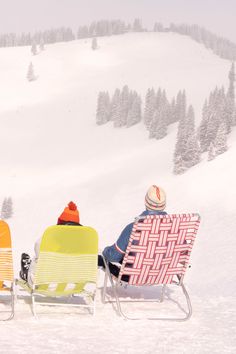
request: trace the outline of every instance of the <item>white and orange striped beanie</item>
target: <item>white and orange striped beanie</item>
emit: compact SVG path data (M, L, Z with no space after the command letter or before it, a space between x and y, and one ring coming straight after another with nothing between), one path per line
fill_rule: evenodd
M152 185L148 190L145 197L145 205L147 210L164 210L166 205L166 195L164 191L161 187L157 187L156 185Z

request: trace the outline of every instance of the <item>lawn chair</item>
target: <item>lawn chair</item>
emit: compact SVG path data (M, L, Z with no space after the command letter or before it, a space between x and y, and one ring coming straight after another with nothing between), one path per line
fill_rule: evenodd
M14 284L13 261L12 256L11 237L9 227L7 223L0 219L0 294L1 302L7 300L9 303L9 296L4 296L10 292L10 315L5 319L2 320L11 320L14 316ZM9 313L9 310L5 311L0 311L0 313Z
M130 302L130 300L120 299L119 294L119 288L124 285L122 278L123 275L129 276L128 285L137 287L162 285L159 302L163 302L166 286L172 284L180 286L186 298L188 309L184 318L166 317L149 317L148 319L183 321L189 319L192 313L192 309L190 299L183 282L184 277L189 261L190 255L199 225L200 217L198 214L180 214L178 215L150 215L137 218L134 224L127 249L122 263L118 278L114 278L109 271L108 264L104 258L105 266L105 275L102 299L104 303L109 302L116 302L118 314L127 319L142 319L127 316L121 308L121 302ZM107 287L107 283L108 277L112 286L114 296L108 300ZM157 302L157 298L153 301Z
M90 227L82 226L57 225L47 228L43 235L40 247L39 257L36 266L33 285L31 286L26 282L22 280L17 280L17 284L26 290L31 294L32 302L32 312L36 318L36 303L43 305L60 305L85 307L92 309L93 315L95 312L95 301L97 274L98 236L95 230ZM58 303L58 299L64 298L70 299L69 303L62 302ZM74 300L82 297L85 302L81 304Z

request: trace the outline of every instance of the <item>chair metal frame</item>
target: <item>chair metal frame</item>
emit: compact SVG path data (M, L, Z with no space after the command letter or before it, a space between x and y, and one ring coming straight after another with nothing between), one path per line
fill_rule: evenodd
M15 296L14 275L12 253L11 235L9 226L4 220L0 220L0 267L1 265L0 274L0 282L1 284L0 289L0 293L6 294L10 292L10 315L5 319L0 319L0 321L8 321L14 317L15 305ZM2 310L1 313L9 312L8 310Z
M165 293L167 285L175 285L180 286L186 301L187 309L185 317L145 317L145 319L151 320L174 321L186 321L192 316L192 307L189 295L183 282L185 272L189 264L188 265L189 258L195 237L199 226L200 218L199 214L175 214L171 215L159 215L143 217L138 217L135 222L131 234L128 246L121 267L118 278L114 277L110 272L108 262L103 256L105 267L105 273L104 284L102 292L102 303L116 303L116 307L117 313L125 319L130 320L139 320L144 318L142 317L131 317L125 313L120 303L135 302L152 302L161 303L164 301ZM182 222L184 226L186 234L184 240L182 238L182 243L186 243L186 237L191 239L191 247L187 255L182 256L183 261L181 263L181 274L173 274L177 280L174 280L172 276L167 282L158 282L151 284L147 282L142 284L137 281L130 281L126 283L122 281L122 275L132 275L132 270L129 274L129 270L125 267L126 263L129 259L130 251L135 258L133 249L137 249L134 245L133 241L138 239L141 234L143 225L145 230L145 220L150 223L150 220L156 219L160 222L159 227L163 221L168 223L176 218L179 218ZM137 287L144 286L161 286L161 294L159 299L154 299L130 300L120 299L118 293L120 287L124 286ZM113 293L113 298L107 296L107 285L108 279L109 279ZM189 229L187 229L187 223L189 223ZM156 231L160 232L159 228L157 227Z
M12 286L1 289L0 288L0 292L3 292L4 296L6 292L10 292L10 315L5 319L0 319L0 321L6 321L10 320L14 317L15 311L15 289L14 282L11 282L11 285ZM0 311L0 313L8 313L9 311L7 310L2 310L4 311ZM2 296L1 294L0 296Z

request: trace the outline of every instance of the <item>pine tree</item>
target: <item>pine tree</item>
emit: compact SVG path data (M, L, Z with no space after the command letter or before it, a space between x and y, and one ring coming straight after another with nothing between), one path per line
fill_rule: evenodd
M31 53L34 55L38 54L37 53L37 46L35 41L33 41L31 48Z
M168 110L167 112L167 107L163 102L163 106L160 102L160 104L159 108L155 110L152 121L151 122L149 130L149 138L155 138L159 140L160 139L164 138L167 134L167 118Z
M110 100L108 92L100 92L98 96L97 106L96 117L96 124L101 125L107 123L110 118Z
M27 74L26 78L27 76L28 81L32 81L36 80L36 77L34 73L34 68L32 63L31 61L28 67Z
M157 120L157 124L156 129L155 138L159 140L160 139L164 138L167 134L167 124L168 112L167 107L163 107L158 110L159 114L159 119Z
M149 131L150 128L150 125L152 121L156 107L156 99L155 92L153 88L151 89L149 88L146 94L145 100L144 119L144 123Z
M1 215L1 219L7 219L12 217L13 213L13 205L12 198L10 197L6 198L4 198L4 200L2 204Z
M97 39L95 36L92 40L91 48L94 50L98 49Z
M177 96L177 109L176 113L179 118L179 121L177 135L177 140L175 148L175 154L174 152L175 157L176 157L183 154L185 150L186 146L187 139L186 132L186 101L185 92L181 93L180 91Z
M208 154L208 161L210 161L214 159L215 157L215 148L213 143L212 141L209 147Z
M193 134L193 133L195 130L195 117L193 107L191 104L188 109L188 111L186 117L186 136L188 137Z
M235 71L234 62L233 62L228 76L229 78L229 86L228 91L226 97L226 108L225 106L226 112L226 116L227 132L228 134L231 130L231 126L234 125L234 121L235 101L235 90L234 86L235 78Z
M202 111L202 118L198 132L198 134L200 145L201 151L204 152L207 150L206 134L209 117L208 110L208 104L207 100L205 100L204 105Z
M186 167L184 165L181 155L177 155L179 156L174 157L174 166L173 173L179 175L177 174L182 174L186 171Z
M140 122L141 120L141 98L135 92L135 98L134 96L133 101L130 109L128 113L127 120L127 127L131 127L131 126Z
M45 50L44 43L44 41L43 37L41 37L39 47L41 51Z
M121 127L126 125L127 124L127 120L129 107L129 89L127 85L125 85L122 90L120 96L119 109L119 113L115 120L114 121L114 127Z
M186 98L185 91L181 92L180 90L177 95L176 102L176 117L177 121L180 121L185 119L186 113Z
M170 112L169 115L169 120L168 124L172 124L177 122L178 121L178 117L176 113L176 103L175 98L174 96L171 102L169 112Z
M227 151L228 150L227 143L227 127L225 123L226 122L222 122L219 127L217 133L214 143L215 149L215 154L218 155L223 153Z
M112 98L111 103L110 120L113 121L118 120L119 115L120 103L120 97L121 93L119 89L117 88L114 93Z
M134 20L133 27L133 31L136 32L141 32L143 30L142 27L142 23L141 19L137 18Z
M206 120L206 126L201 128L201 129L205 128L204 138L202 142L200 139L201 149L203 151L208 151L211 142L214 142L217 132L218 128L220 124L224 119L222 116L223 94L222 90L220 90L216 87L214 91L210 93L209 102L206 113L205 122Z
M183 158L184 160L184 165L188 168L189 168L195 165L200 162L200 149L197 138L195 133L194 132L188 137L187 141L185 154Z

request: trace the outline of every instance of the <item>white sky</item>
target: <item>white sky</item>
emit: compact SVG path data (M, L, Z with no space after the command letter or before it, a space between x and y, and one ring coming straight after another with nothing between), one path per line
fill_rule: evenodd
M143 18L143 24L152 28L155 21L160 21L167 25L171 22L181 23L183 22L191 24L196 23L203 26L219 35L226 37L236 42L236 23L235 19L236 9L236 0L84 0L0 0L1 7L0 16L0 33L13 31L12 32L32 31L65 25L77 29L79 25L87 24L94 20L105 19L115 19L119 18L128 21L132 21L136 17Z

